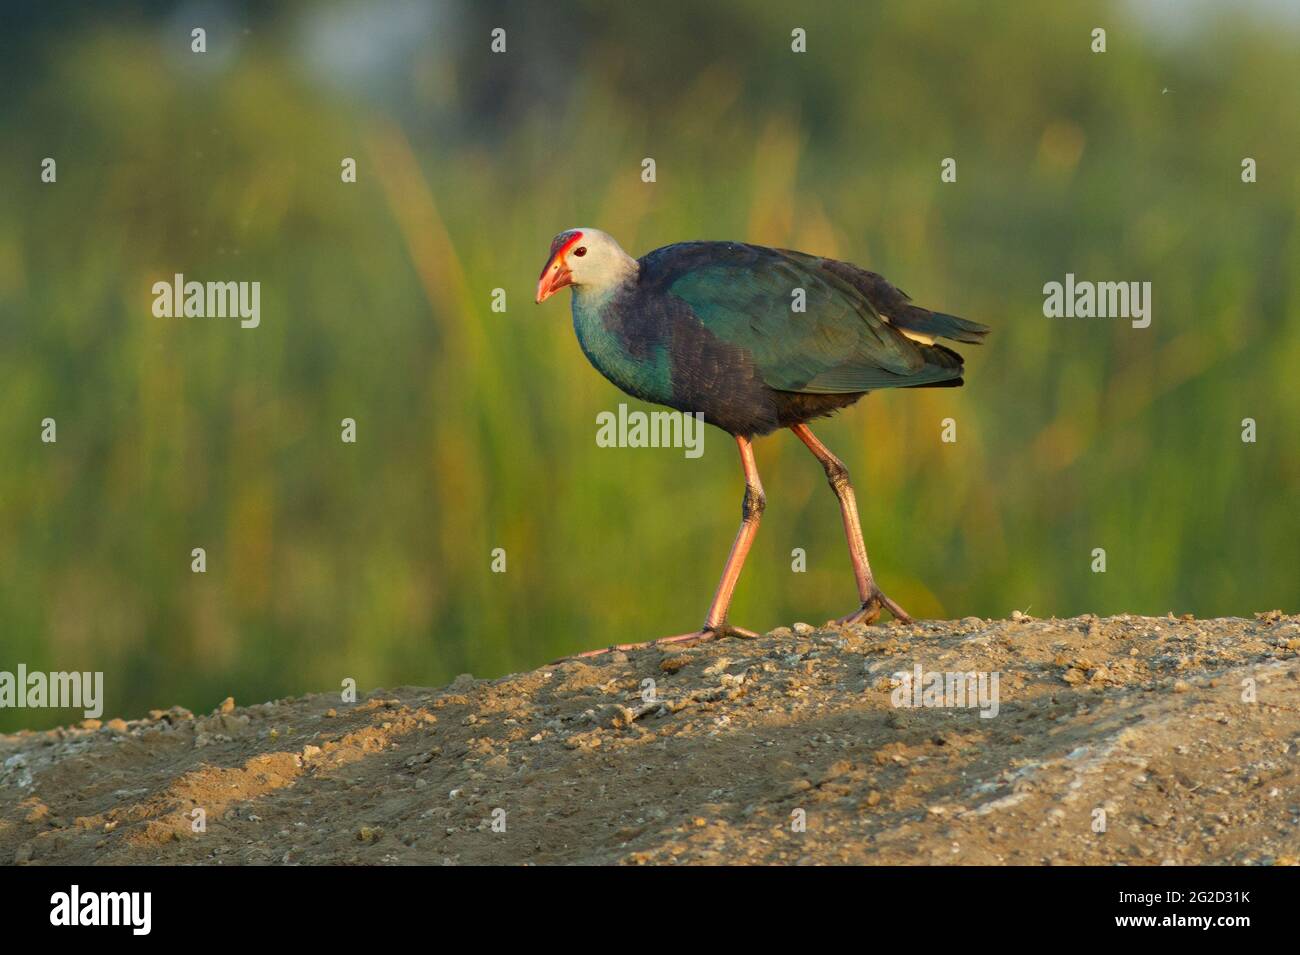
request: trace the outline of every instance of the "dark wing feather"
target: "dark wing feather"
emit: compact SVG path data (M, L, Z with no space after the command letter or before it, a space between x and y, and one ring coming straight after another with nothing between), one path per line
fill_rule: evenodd
M838 394L927 384L960 377L961 359L945 349L946 355L908 338L880 314L867 292L842 263L787 251L736 243L685 243L652 252L645 260L662 273L666 292L688 305L696 318L715 336L748 352L763 382L773 389L810 394ZM804 290L805 312L792 309L794 290Z
M941 337L960 342L977 344L982 343L989 330L988 326L944 313L931 311L915 305L907 294L893 285L881 275L842 261L819 258L796 252L787 252L787 254L831 272L855 288L870 301L877 312L899 330L912 332L931 338Z

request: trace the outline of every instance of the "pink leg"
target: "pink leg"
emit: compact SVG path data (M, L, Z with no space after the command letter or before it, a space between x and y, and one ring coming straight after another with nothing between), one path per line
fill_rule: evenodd
M704 625L700 630L641 643L624 644L580 653L576 658L592 657L616 650L628 650L660 645L709 640L722 636L755 637L755 633L727 624L727 613L744 563L756 535L765 505L765 497L754 456L752 442L749 438L737 435L735 439L739 448L746 485L742 506L742 522L728 557L716 591L707 613Z
M793 431L823 465L829 482L839 500L844 528L848 543L861 603L858 610L837 621L843 624L859 622L872 623L879 617L882 606L902 623L911 623L911 618L898 604L884 594L874 582L861 529L855 495L845 466L811 431L805 423L791 427Z

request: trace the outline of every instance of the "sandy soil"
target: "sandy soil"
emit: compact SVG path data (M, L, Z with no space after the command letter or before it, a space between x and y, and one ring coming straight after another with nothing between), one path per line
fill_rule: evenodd
M591 863L1296 864L1300 855L1300 618L1275 612L1250 619L1109 618L980 620L840 629L783 628L755 640L732 639L675 650L644 650L564 663L489 682L463 676L443 689L401 688L376 692L351 705L329 694L238 707L229 699L206 717L175 708L142 719L0 737L0 863L397 863L446 864ZM926 671L999 673L998 715L984 719L977 708L896 707L899 678L919 664ZM207 831L194 832L194 809L203 809Z

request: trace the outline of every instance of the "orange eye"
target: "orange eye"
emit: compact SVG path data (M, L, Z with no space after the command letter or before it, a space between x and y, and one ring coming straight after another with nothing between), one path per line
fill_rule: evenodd
M586 247L579 247L574 250L574 256L580 257L585 256L587 251Z

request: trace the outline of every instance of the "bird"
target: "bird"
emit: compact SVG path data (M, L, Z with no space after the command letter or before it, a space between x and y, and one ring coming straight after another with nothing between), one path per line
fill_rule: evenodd
M913 622L909 614L877 586L863 538L855 493L846 466L811 431L808 422L852 405L869 392L887 388L946 387L963 385L963 357L937 339L980 344L990 329L985 325L922 307L880 275L846 262L791 250L730 241L685 241L658 248L635 260L607 232L583 226L556 234L537 284L537 304L570 286L573 325L581 349L594 368L623 392L641 400L691 414L730 434L738 446L745 484L740 525L702 626L697 631L589 651L578 656L735 636L752 637L757 634L729 623L728 610L745 560L756 535L766 502L753 448L754 439L789 428L818 460L838 501L858 591L859 606L835 624L874 623L885 610L901 623Z

